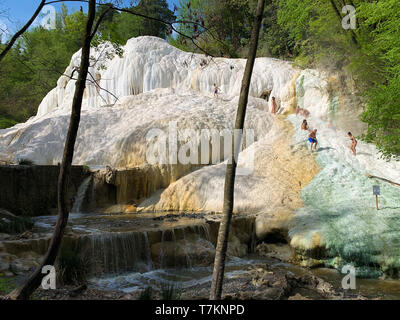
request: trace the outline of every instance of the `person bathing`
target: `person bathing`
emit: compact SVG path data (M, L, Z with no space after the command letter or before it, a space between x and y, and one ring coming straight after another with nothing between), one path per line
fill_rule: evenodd
M353 153L354 156L356 156L356 151L357 141L354 136L353 136L351 132L348 132L348 133L349 138L350 136L351 144L350 148Z
M310 148L311 152L313 152L313 144L314 146L314 150L316 150L318 142L316 138L317 129L315 129L309 133L308 137L308 141L311 143Z
M304 119L301 125L301 130L309 130L309 127L306 119Z
M275 97L272 97L271 104L271 112L272 114L276 114L277 110L277 106Z
M308 116L309 118L310 112L308 110L303 108L297 107L296 110L296 116L300 114L301 115L307 118Z
M214 83L213 87L214 85L214 97L218 98L218 93L219 89L215 83Z

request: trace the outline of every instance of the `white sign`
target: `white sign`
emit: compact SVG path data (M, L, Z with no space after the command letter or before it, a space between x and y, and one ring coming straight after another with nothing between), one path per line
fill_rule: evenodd
M373 195L380 195L380 186L376 185L374 185L373 188Z

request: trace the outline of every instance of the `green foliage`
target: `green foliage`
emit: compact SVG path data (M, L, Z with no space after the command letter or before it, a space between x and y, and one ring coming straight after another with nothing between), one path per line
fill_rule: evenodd
M262 28L260 31L259 45L258 47L257 56L268 56L286 59L291 58L298 54L298 48L295 48L295 42L293 38L286 29L282 28L278 23L279 0L275 0L271 1L268 1L265 6L264 17L262 23Z
M255 1L237 0L206 0L202 1L180 0L178 9L177 20L182 22L178 28L180 32L190 37L194 37L198 46L195 46L190 39L180 35L171 43L181 49L188 51L202 52L198 47L215 56L220 56L237 57L241 55L241 51L245 46L242 39L249 39L251 25L253 18L250 8L250 3Z
M8 128L13 126L18 123L14 120L10 118L4 117L0 115L0 129Z
M398 92L400 68L400 0L369 1L365 0L352 0L350 4L356 7L357 28L353 30L343 30L341 21L343 16L341 10L345 2L337 0L269 0L266 4L257 55L274 57L293 60L296 66L319 68L351 75L360 96L364 97L367 106L361 120L368 124L368 130L362 137L367 141L376 143L384 158L399 157L399 128L398 111L400 107L396 94ZM125 44L129 38L145 35L167 38L171 44L184 51L200 52L205 51L215 56L246 57L256 0L180 0L176 12L179 23L174 25L178 32L194 38L197 47L191 40L179 34L171 36L169 26L160 22L143 18L124 12L112 11L107 14L92 45L99 44L107 40L115 44ZM46 30L40 27L29 29L0 64L0 128L9 127L34 115L43 97L53 88L68 64L72 55L81 48L82 32L87 17L81 11L70 13L64 5L57 17L56 30ZM174 21L174 14L168 7L166 0L142 0L135 6L127 9L165 21ZM97 16L105 10L105 6L99 6ZM115 54L121 54L120 48L115 46Z
M91 264L88 258L79 255L71 249L67 248L61 248L57 260L57 265L58 271L57 273L58 281L63 284L79 284L86 283L90 270Z
M0 65L0 113L6 118L21 122L36 114L37 108L44 97L51 89L55 87L58 79L68 65L71 58L72 54L79 50L82 40L82 31L85 24L85 16L81 11L68 14L64 7L63 11L57 15L56 29L52 30L47 30L40 27L32 28L21 37L16 45L7 55Z
M360 120L368 124L367 132L361 136L366 141L375 143L385 159L394 158L399 159L400 155L400 101L398 94L400 87L399 73L400 69L400 31L398 27L400 23L400 2L396 0L385 0L377 1L355 0L351 2L356 7L357 28L354 30L344 30L341 25L343 14L339 17L334 9L334 5L340 13L344 3L340 1L305 0L300 2L296 0L280 0L278 12L278 23L295 41L295 62L299 65L305 67L317 67L342 72L350 72L360 95L364 98L367 106Z
M73 54L81 48L83 31L86 24L86 14L80 11L69 13L67 7L63 4L61 12L57 13L56 28L52 30L47 30L39 26L28 30L6 56L0 65L0 129L11 126L18 122L22 122L35 115L40 103L48 92L55 87L59 78L64 72ZM143 35L151 35L166 38L170 31L168 26L160 22L143 18L127 13L120 13L114 10L107 15L105 20L100 26L92 45L95 46L107 40L113 42L115 54L120 55L121 51L117 44L125 44L128 39ZM169 9L166 0L157 0L153 1L142 1L135 7L130 7L132 11L168 21L172 21L176 18ZM105 6L98 6L99 15Z
M127 12L120 12L114 10L107 12L105 19L98 29L102 39L112 41L121 44L125 44L130 38L135 37L148 35L149 36L155 36L166 39L170 32L169 26L164 23L151 19L147 19L139 16L133 15ZM137 6L124 8L133 12L168 22L173 22L175 19L173 12L169 9L166 0L141 0ZM106 6L98 6L97 16L100 16L105 9L106 11Z
M4 276L4 274L0 273L0 295L6 295L16 288L15 284L11 280Z
M361 137L368 142L375 142L383 157L387 159L394 158L400 160L400 83L400 75L388 81L390 82L386 85L381 85L374 88L369 91L369 104L361 119L369 125L366 133Z

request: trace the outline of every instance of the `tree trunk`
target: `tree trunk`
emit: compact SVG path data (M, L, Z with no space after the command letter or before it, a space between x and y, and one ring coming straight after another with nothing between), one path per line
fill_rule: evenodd
M16 41L31 25L37 17L45 5L46 0L42 0L37 9L29 21L13 36L7 44L5 48L0 54L0 63L2 60L8 52L12 47Z
M47 252L42 263L22 286L11 292L8 298L13 299L28 299L31 294L40 286L43 277L42 270L43 266L48 265L54 265L68 219L69 213L67 210L65 198L66 194L67 184L70 173L77 133L79 126L82 102L84 92L86 85L86 81L88 73L90 56L90 45L92 37L92 30L95 18L96 4L96 0L89 0L89 9L88 18L83 38L83 43L80 67L73 100L69 127L65 144L64 152L58 180L58 220Z
M233 148L231 161L227 165L225 180L223 210L223 218L220 224L216 252L210 296L211 300L221 300L226 255L228 243L230 225L234 204L234 186L238 154L240 148L237 146ZM252 29L249 52L243 77L235 124L235 129L243 130L245 118L252 73L254 65L258 44L259 33L263 15L265 0L258 0L255 18Z

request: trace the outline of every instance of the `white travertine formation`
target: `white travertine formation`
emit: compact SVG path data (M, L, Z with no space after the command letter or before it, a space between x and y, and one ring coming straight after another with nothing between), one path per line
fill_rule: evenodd
M380 180L372 180L365 177L366 173L400 182L400 162L381 160L375 146L359 141L357 158L351 154L346 133L354 128L338 128L333 119L347 107L340 104L340 92L332 92L328 78L313 70L297 70L291 63L269 58L258 58L255 63L245 127L255 130L256 142L243 151L239 158L239 166L253 160L249 155L254 151L254 171L248 175L236 177L234 212L259 214L256 221L256 231L259 238L277 230L287 234L293 247L305 251L321 247L331 250L331 257L359 257L359 264L378 263L388 269L400 267L399 233L400 223L398 189ZM93 49L92 55L97 64L91 68L83 103L82 114L73 163L99 166L130 167L146 164L146 135L153 127L167 131L171 121L177 123L179 133L184 129L221 129L233 127L245 61L241 59L208 58L203 55L184 52L155 37L139 37L128 41L122 58L116 56L106 60L108 47ZM37 164L55 164L61 161L75 84L80 57L79 51L73 56L70 64L54 89L43 100L36 116L25 123L0 131L0 160L30 159ZM202 168L183 177L141 204L142 208L163 210L222 211L225 165L221 163ZM311 128L318 128L319 150L313 154L308 150L307 133L299 129L303 118L295 115L283 116L294 112L296 105L311 112L308 120ZM382 186L382 211L376 212L371 188L374 183ZM267 101L259 97L277 97L280 115L270 115ZM221 89L219 99L213 96L213 83Z
M97 62L89 71L86 93L83 104L83 109L101 107L99 106L114 104L117 98L145 93L158 88L192 89L203 95L212 96L214 82L219 88L221 93L229 97L238 96L245 64L245 59L208 58L203 55L184 52L170 45L164 40L154 37L140 37L129 40L124 48L124 53L122 59L116 55L110 60L105 52L113 52L112 46L104 45L100 48L92 49L93 61ZM294 89L291 82L294 76L298 71L293 68L289 62L268 58L258 58L255 65L250 95L258 98L264 91L272 90L271 96L276 96L281 103L282 110L289 108ZM75 86L76 71L80 63L80 51L73 55L73 57L63 76L58 80L56 93L52 91L43 101L38 110L38 116L43 115L55 108L69 109L71 105ZM57 106L54 102L57 95ZM102 65L106 68L98 68ZM101 89L96 84L100 85Z

